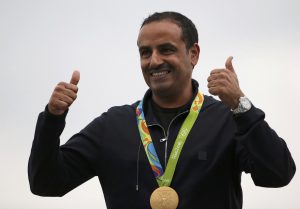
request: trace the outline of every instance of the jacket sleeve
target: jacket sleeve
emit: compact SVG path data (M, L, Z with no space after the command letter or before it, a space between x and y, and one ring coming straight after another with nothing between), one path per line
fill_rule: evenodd
M294 175L296 170L296 167L292 157L284 140L278 136L274 130L272 130L264 119L265 117L264 113L259 109L253 106L248 112L234 116L237 127L236 140L236 155L240 171L245 171L246 173L250 173L255 185L265 187L281 187L286 185L290 182Z
M36 127L35 133L28 165L28 174L31 192L41 196L62 196L79 185L91 178L95 175L95 173L90 162L88 153L91 152L93 145L90 138L85 134L80 133L75 135L64 145L60 147L60 136L65 126L65 121L66 113L62 116L56 116L49 113L47 109L39 115Z

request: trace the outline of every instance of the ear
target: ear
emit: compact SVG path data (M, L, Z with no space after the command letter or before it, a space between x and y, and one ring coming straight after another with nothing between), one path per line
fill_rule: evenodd
M199 58L200 52L200 48L198 44L199 43L194 43L193 46L191 46L189 50L191 61L191 65L194 67L197 63Z

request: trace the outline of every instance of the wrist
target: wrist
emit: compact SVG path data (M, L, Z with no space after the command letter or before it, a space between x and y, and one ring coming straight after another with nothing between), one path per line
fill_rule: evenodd
M250 110L252 106L251 102L247 97L243 95L243 96L240 97L238 101L239 101L239 102L236 108L232 109L233 114L239 114L244 113Z
M64 114L65 112L65 110L58 110L54 108L49 104L47 106L47 111L51 114L56 116L60 116Z
M59 113L55 112L54 110L54 113L51 109L51 106L50 108L48 103L45 108L45 111L46 115L52 118L62 118L66 117L67 113L68 113L68 109L63 112Z
M232 110L238 108L238 107L240 103L240 98L245 96L243 92L241 91L239 91L235 96L233 100L233 102L231 106L230 106Z

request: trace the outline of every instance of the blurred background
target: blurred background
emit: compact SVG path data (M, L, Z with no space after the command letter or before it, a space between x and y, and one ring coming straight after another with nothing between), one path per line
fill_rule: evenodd
M81 74L78 98L69 111L66 127L61 137L61 143L65 142L74 134L86 126L89 122L112 106L132 103L142 98L147 87L143 79L139 64L139 57L136 42L140 25L144 18L156 11L174 10L183 13L193 21L198 28L201 51L200 60L194 71L193 77L199 81L201 90L208 95L206 78L212 69L223 67L228 56L234 56L233 64L238 75L242 89L255 105L265 111L267 121L287 143L296 163L300 161L299 123L300 113L299 85L300 47L300 0L255 0L249 1L227 0L203 0L143 1L55 0L50 1L38 0L0 0L0 167L0 209L18 209L22 208L39 209L83 209L87 208L92 209L106 208L100 185L97 178L92 179L61 198L39 197L30 192L27 174L27 164L38 114L44 109L56 84L61 81L69 81L73 70L80 70ZM258 209L265 208L280 209L284 208L293 209L300 209L300 181L298 172L290 184L284 188L274 189L255 187L249 175L243 174L242 181L244 193L244 209Z

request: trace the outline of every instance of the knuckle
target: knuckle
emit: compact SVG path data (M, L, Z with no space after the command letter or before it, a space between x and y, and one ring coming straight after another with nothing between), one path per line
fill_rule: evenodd
M66 83L64 82L60 82L56 85L65 87Z
M64 86L63 85L59 85L59 84L55 87L55 91L58 91L59 92L63 90L64 88Z
M58 91L54 91L52 94L52 97L56 98L59 94L59 92Z
M79 89L77 86L74 86L73 92L77 93Z
M210 81L216 80L216 76L215 75L211 75L210 77Z
M73 86L75 85L68 83L65 84L66 89L73 89Z
M61 89L60 85L57 85L56 87L55 85L54 92L59 90L60 89Z
M226 79L227 77L227 73L225 73L224 71L220 73L219 77L222 79Z
M74 100L73 98L68 97L67 103L72 104Z
M215 69L211 71L210 74L211 75L213 75L217 73L217 69L216 71Z

